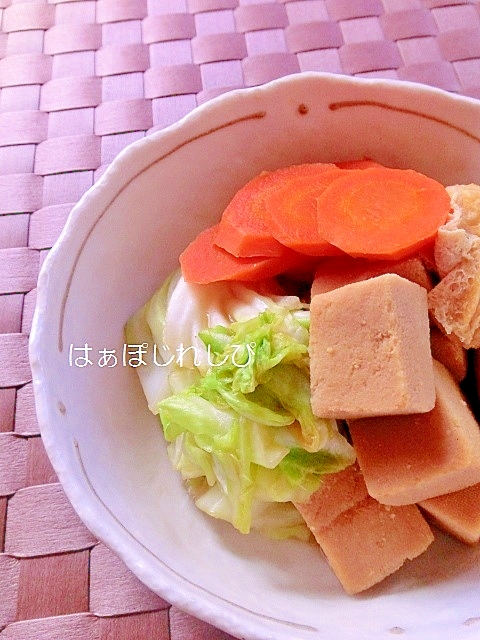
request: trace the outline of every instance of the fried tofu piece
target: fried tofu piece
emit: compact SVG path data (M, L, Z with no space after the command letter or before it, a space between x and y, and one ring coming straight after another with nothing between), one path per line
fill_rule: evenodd
M382 505L368 495L364 480L357 463L340 472L325 476L320 487L306 503L296 505L346 592L350 594L358 593L373 586L400 568L405 562L418 556L434 541L432 531L416 506L393 507Z
M311 375L311 399L313 412L320 417L353 419L370 416L416 413L430 411L435 405L435 390L429 337L430 333L427 303L427 293L424 288L396 274L384 274L377 277L347 285L326 293L314 295L311 302L310 347Z
M432 522L437 526L466 544L474 545L480 541L480 482L462 490L441 496L436 497L420 502L418 506L427 513Z
M397 505L411 504L462 489L480 482L480 429L457 384L446 368L434 360L435 381L437 400L434 408L431 412L406 416L387 416L348 421L349 428L358 460L370 495L384 504Z
M473 184L468 185L454 185L447 188L452 204L453 211L449 219L438 231L435 243L435 261L441 278L439 283L428 293L429 307L436 321L447 334L455 334L466 348L480 348L480 186Z

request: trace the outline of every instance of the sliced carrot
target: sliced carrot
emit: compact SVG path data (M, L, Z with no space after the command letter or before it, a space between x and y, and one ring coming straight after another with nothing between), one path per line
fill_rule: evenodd
M251 180L237 192L222 214L215 239L216 245L239 257L266 256L279 256L283 254L284 248L279 241L272 236L270 224L265 215L265 200L270 194L283 187L286 181L297 175L315 175L334 166L330 164L320 163L308 163L284 167L273 171L263 172Z
M218 281L253 281L272 277L300 264L303 257L283 247L281 256L236 257L215 244L215 240L219 225L215 225L201 232L186 248L179 257L183 277L188 282L199 284L206 284Z
M342 169L362 169L374 167L379 167L384 166L375 161L367 158L362 159L342 161L334 163L336 166Z
M282 255L284 249L278 241L274 239L268 227L265 223L263 213L263 194L270 189L274 188L278 178L274 172L263 172L251 180L237 192L224 211L217 229L215 240L216 244L233 255L239 257L266 256L277 256Z
M413 170L377 167L358 170L350 170L330 184L317 199L318 215L318 231L320 236L349 255L374 259L399 259L411 254L429 242L436 234L439 227L446 221L450 208L450 199L443 185L435 180Z
M283 187L268 194L265 199L266 214L273 237L282 244L298 252L313 256L326 256L337 255L341 252L319 234L317 222L317 199L331 183L339 177L344 175L345 171L335 166L330 166L325 170L312 174L298 174L290 177L284 181Z

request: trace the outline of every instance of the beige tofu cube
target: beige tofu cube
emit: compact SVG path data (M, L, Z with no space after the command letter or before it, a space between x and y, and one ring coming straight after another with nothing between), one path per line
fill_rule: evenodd
M316 269L311 289L311 296L330 291L350 283L357 282L388 273L394 273L420 285L428 291L432 289L432 280L421 258L416 256L396 261L373 261L365 259L343 257L331 257L321 260Z
M461 342L455 334L448 335L444 333L436 327L432 325L431 329L430 338L432 357L442 363L450 372L456 381L460 382L466 377L468 365L467 351L463 346Z
M318 530L327 526L339 515L362 501L369 495L361 472L357 462L341 471L322 476L322 482L318 490L312 494L307 502L294 504L315 536Z
M443 365L434 360L435 383L437 399L434 409L427 413L404 416L391 416L359 419L348 421L349 428L358 460L370 495L382 503L393 505L411 504L463 489L480 482L480 429L455 380Z
M435 394L426 289L396 274L387 273L364 281L352 283L326 293L315 295L311 302L310 344L312 408L317 417L354 418L427 412L435 406Z
M407 560L412 560L424 552L434 540L433 533L416 505L393 507L380 504L371 497L367 497L360 503L339 515L328 527L318 530L316 538L331 567L347 593L354 594L370 588L401 568Z
M467 544L474 545L480 541L480 482L472 486L459 491L429 499L419 503L419 507L426 512L435 525Z
M324 476L320 487L307 502L296 505L342 585L349 594L359 593L373 586L398 569L408 560L420 555L433 541L433 535L427 523L416 506L396 507L382 505L368 495L367 489L360 468L356 462L342 471Z

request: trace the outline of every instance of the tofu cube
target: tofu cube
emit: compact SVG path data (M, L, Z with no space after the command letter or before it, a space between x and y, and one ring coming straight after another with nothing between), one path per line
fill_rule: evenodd
M434 360L435 383L437 398L434 409L427 413L404 416L392 416L369 418L348 421L350 433L360 466L370 495L382 503L393 505L411 504L463 489L480 482L480 429L455 380L443 365Z
M356 463L340 472L323 476L321 487L306 502L296 505L327 559L329 564L347 593L354 594L370 588L398 569L408 560L420 555L433 542L433 533L416 506L394 507L382 505L369 496L361 471Z
M412 560L424 552L434 540L432 531L416 505L393 507L381 504L368 496L360 503L339 515L329 526L318 531L316 538L330 565L346 592L351 595L370 588L401 568L407 560Z
M307 502L295 505L314 535L316 531L329 525L339 515L362 501L369 495L361 472L356 462L339 472L322 475L322 482L318 490L312 494Z
M350 283L361 281L388 273L394 273L420 285L428 291L432 289L432 280L423 262L420 257L413 257L397 261L373 261L365 259L342 256L340 257L331 257L321 260L315 272L311 290L311 296L330 291Z
M418 505L437 526L466 544L474 545L480 541L480 482L470 487L452 493L422 501Z
M312 408L316 416L349 419L365 417L426 412L434 408L435 394L426 289L396 274L388 273L366 280L349 284L329 292L315 295L311 302L310 348Z
M467 351L463 346L458 337L454 334L447 335L435 326L431 326L430 339L432 357L442 363L450 372L458 383L462 381L467 376L468 362Z

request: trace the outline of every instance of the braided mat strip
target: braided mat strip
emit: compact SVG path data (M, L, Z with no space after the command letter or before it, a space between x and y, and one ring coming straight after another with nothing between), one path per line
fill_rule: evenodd
M60 233L71 208L126 145L176 121L206 100L235 88L255 86L288 74L314 70L369 77L396 78L428 84L480 99L480 4L470 0L19 0L0 0L0 586L0 635L3 640L86 639L228 640L231 636L189 616L147 590L103 544L98 542L79 520L67 500L43 448L36 419L28 357L28 338L35 305L37 277L43 260Z

